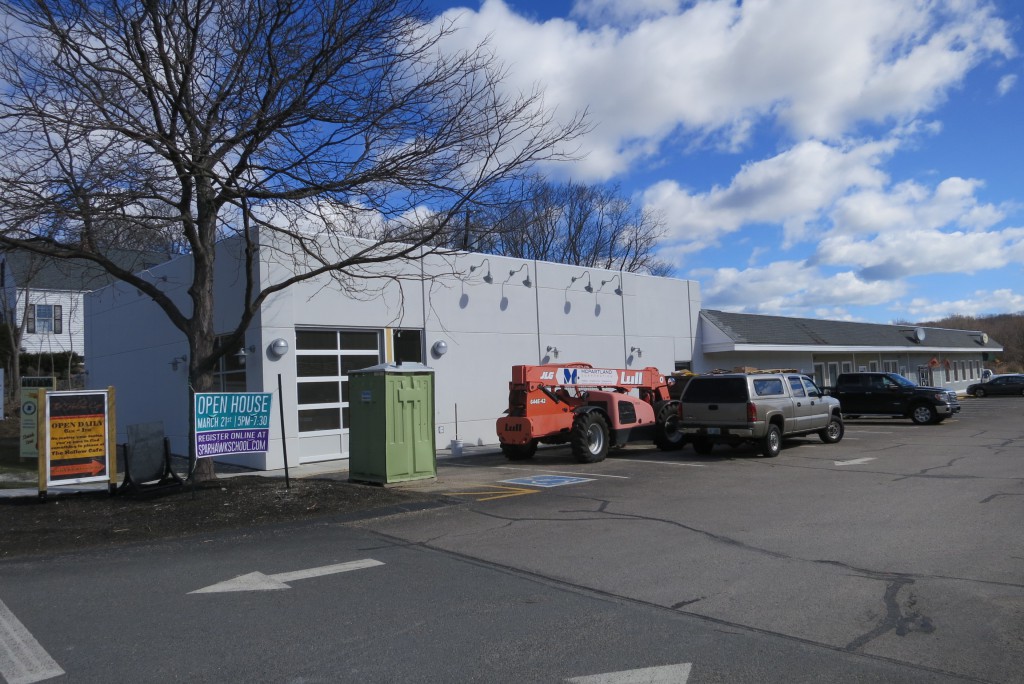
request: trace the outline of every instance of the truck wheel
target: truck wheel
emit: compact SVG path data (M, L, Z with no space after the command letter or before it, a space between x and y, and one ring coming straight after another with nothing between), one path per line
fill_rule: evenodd
M662 451L677 450L682 449L685 444L685 438L680 429L679 402L673 401L666 401L658 407L656 415L655 436L654 441L656 446Z
M593 463L602 461L606 458L610 445L608 424L604 417L596 411L590 411L578 415L574 421L570 440L574 457L580 463Z
M844 435L844 425L841 417L833 413L826 428L822 430L818 433L821 440L827 444L831 444L839 442Z
M532 459L536 452L537 448L536 442L530 442L529 444L523 445L501 444L501 451L509 461L519 461Z
M781 432L777 425L770 424L767 429L766 433L762 439L761 452L764 457L776 457L780 452L782 439Z
M930 424L936 420L937 414L935 410L932 406L925 404L918 404L912 408L911 418L914 423L920 425Z
M693 444L693 448L696 453L700 455L709 455L713 452L714 446L714 442L707 439L696 439Z
M981 398L985 397L986 396L986 392L983 388L979 388L975 390L975 396Z

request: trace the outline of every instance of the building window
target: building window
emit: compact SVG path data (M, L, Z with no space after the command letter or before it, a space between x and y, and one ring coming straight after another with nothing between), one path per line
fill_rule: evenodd
M356 330L296 330L296 365L299 433L323 433L347 431L349 412L349 372L379 364L381 360L381 335L379 331Z
M883 368L885 372L898 373L898 361L894 360L883 360Z
M869 368L871 372L876 372L879 370L879 366L878 361L874 360L873 360L869 362Z
M396 364L408 363L423 363L423 352L422 331L415 329L402 329L400 330L394 330L392 334L394 355L394 360Z
M219 359L213 374L214 378L213 391L222 392L247 392L246 374L244 361L236 354L229 352ZM219 337L215 342L219 345L223 344L224 337Z
M853 363L848 361L842 361L842 373L849 373L853 372Z
M28 311L28 317L26 327L28 333L51 334L62 334L62 305L50 305L38 304L29 306Z

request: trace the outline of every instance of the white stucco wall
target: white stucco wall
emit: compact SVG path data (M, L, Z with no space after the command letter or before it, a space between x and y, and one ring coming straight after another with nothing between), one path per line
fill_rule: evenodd
M495 421L506 407L511 365L528 363L584 361L600 366L632 368L654 366L668 373L678 362L691 362L700 298L697 282L474 254L431 256L403 267L400 280L373 281L365 291L347 295L326 277L295 285L268 299L246 337L245 345L257 348L246 361L248 391L273 391L276 399L268 454L224 459L258 468L275 469L284 465L277 401L283 401L289 463L347 457L347 435L299 436L296 407L295 329L305 328L423 329L427 364L435 370L436 441L442 449L455 437L457 405L459 439L474 444L496 444ZM173 370L171 360L186 353L186 341L152 302L124 285L113 285L86 296L86 345L90 386L117 388L119 436L128 424L162 420L176 453L187 453L188 394L185 364ZM217 306L218 332L226 332L236 319L243 286L230 243L222 245L218 259ZM185 301L191 261L182 257L148 271L178 301ZM288 266L266 251L260 277L264 286L289 273ZM288 341L290 352L279 359L266 350L277 337ZM429 351L438 339L448 343L448 353L436 358ZM380 268L381 274L394 269L394 264ZM278 374L283 391L278 397Z

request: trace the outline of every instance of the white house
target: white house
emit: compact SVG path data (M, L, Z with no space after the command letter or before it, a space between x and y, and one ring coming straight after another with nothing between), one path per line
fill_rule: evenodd
M21 349L30 354L84 353L84 313L83 298L86 292L106 285L112 281L111 275L91 262L79 260L56 260L21 250L0 251L0 285L3 289L0 305L5 320L13 319L15 326L20 328L24 322ZM110 250L109 257L123 267L132 270L141 270L166 261L167 256L159 253Z
M282 437L286 440L289 463L348 458L348 372L383 362L422 361L435 370L436 443L443 448L456 437L467 443L496 444L495 421L506 408L511 365L584 360L598 366L629 368L654 366L666 372L690 365L701 298L697 282L469 253L410 261L394 274L395 263L379 269L401 277L369 284L376 289L346 293L327 277L298 284L269 299L248 332L240 354L226 357L217 375L224 391L273 391L275 406L270 448L266 454L222 459L262 470L284 467ZM90 387L116 387L118 432L130 424L162 420L175 453L187 453L186 339L148 298L120 282L86 296L86 347ZM240 240L220 243L215 298L218 330L225 333L237 320L244 282L237 269ZM148 270L148 276L178 302L186 303L192 262L185 256ZM291 268L264 248L258 275L262 285L280 280ZM283 432L277 424L277 401L285 408ZM272 350L277 339L288 345L282 356Z

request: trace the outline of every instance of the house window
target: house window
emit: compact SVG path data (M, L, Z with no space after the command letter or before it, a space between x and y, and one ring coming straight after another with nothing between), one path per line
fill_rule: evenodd
M853 372L853 362L843 361L842 364L842 373L849 373Z
M378 364L381 360L381 336L378 331L356 330L296 330L296 360L299 433L319 433L342 432L347 430L349 415L349 372Z
M869 367L871 372L876 372L879 370L879 366L878 361L874 360L873 360L869 362Z
M885 372L898 373L898 361L894 360L883 360L883 368Z
M28 318L26 326L28 333L51 334L62 334L62 305L52 305L38 304L31 305L28 309Z

